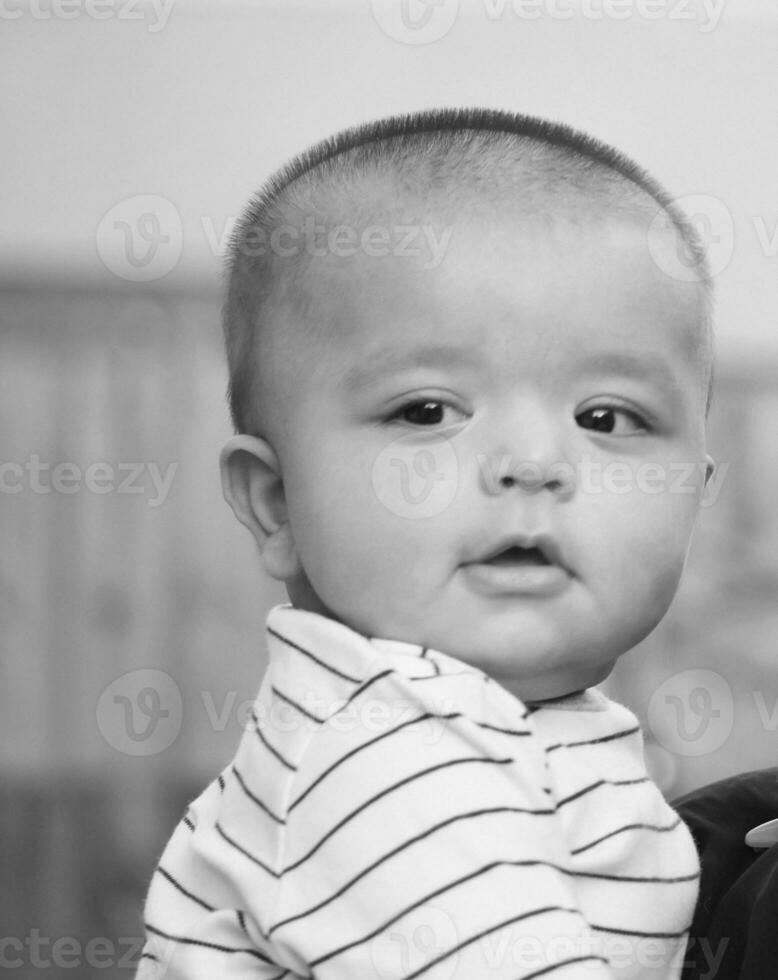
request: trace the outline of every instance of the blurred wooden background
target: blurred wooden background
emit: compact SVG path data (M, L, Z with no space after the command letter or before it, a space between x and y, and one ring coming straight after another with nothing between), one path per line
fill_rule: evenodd
M0 918L5 936L69 937L82 945L78 977L132 976L132 937L138 937L141 903L156 857L188 800L228 762L240 734L241 712L255 693L264 665L261 631L266 609L286 596L261 576L250 537L235 521L221 498L216 455L229 432L217 300L142 289L120 293L38 288L0 290L0 406L3 462L28 466L19 493L14 471L6 469L2 508L0 711ZM768 364L730 369L722 363L710 424L711 452L728 468L717 503L703 511L683 585L669 617L652 636L622 660L607 688L641 714L656 775L669 797L718 777L776 763L778 588L778 380ZM683 671L695 671L691 690L707 692L707 702L690 699L688 725L712 723L711 734L686 750L673 734L671 702L657 697ZM83 949L96 936L116 945L112 970L84 963ZM114 486L99 493L82 485L85 472L98 461L114 468ZM72 463L83 477L75 492L51 489L52 468ZM144 700L155 675L138 671L163 671L171 685L160 703ZM131 492L117 487L133 462L145 468ZM151 465L173 477L166 495L149 478ZM161 736L145 740L136 733L159 722ZM73 976L72 969L50 966L47 977ZM139 715L122 714L122 701Z

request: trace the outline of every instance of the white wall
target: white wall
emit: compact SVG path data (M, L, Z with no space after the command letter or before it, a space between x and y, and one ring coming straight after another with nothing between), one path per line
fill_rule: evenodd
M289 155L340 127L388 113L438 105L482 104L560 118L613 142L647 166L678 195L707 195L703 204L717 208L715 255L732 240L733 254L719 275L719 337L725 358L778 357L778 257L770 254L769 240L778 229L778 114L775 110L778 87L778 13L767 0L587 0L571 20L556 19L550 11L567 11L575 0L441 0L431 9L431 28L450 27L440 39L420 44L404 43L378 27L381 19L397 29L399 0L370 0L196 3L189 0L27 0L0 0L0 125L4 134L0 274L6 281L52 279L134 287L106 270L96 247L110 250L115 221L129 214L110 209L128 197L153 194L172 202L159 216L175 266L155 285L218 288L218 239L252 190ZM424 14L423 0L409 0L411 14ZM180 241L176 234L176 211L182 220Z

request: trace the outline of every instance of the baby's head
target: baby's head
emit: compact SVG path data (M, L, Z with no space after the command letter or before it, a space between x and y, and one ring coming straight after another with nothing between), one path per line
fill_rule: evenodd
M701 247L664 190L622 155L565 127L504 113L447 111L388 121L340 135L292 162L249 207L233 240L225 315L232 415L238 433L221 454L225 493L237 516L254 533L266 572L285 583L293 605L332 617L365 634L422 644L476 665L525 700L558 696L602 681L618 657L647 635L664 615L675 593L712 461L705 451L705 422L712 368L709 290Z

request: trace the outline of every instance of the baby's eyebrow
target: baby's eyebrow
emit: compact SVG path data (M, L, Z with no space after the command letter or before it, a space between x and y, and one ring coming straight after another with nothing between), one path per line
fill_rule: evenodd
M671 392L679 388L679 379L671 363L668 359L656 354L645 352L638 354L612 351L592 354L582 366L582 373L619 375L654 382Z
M410 347L380 347L370 350L363 355L361 362L347 369L340 380L343 386L351 389L368 386L386 376L389 372L422 368L457 368L473 366L477 356L471 348L464 349L450 344L428 344Z

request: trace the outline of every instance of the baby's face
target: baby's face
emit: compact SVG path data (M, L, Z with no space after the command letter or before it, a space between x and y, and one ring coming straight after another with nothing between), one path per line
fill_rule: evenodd
M666 612L679 580L705 481L704 382L696 349L700 308L697 287L670 279L652 262L638 226L611 221L588 227L520 230L507 218L485 225L457 223L445 259L436 269L405 256L322 260L309 277L316 323L306 332L290 321L274 331L264 355L274 365L266 403L267 435L280 460L290 524L304 578L290 584L293 602L328 614L365 634L423 644L477 666L524 699L558 696L603 680L619 656L649 633Z

